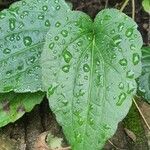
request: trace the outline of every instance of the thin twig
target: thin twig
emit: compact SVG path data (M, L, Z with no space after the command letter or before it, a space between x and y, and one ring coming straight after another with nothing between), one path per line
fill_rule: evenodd
M108 1L110 0L106 0L105 7L106 9L108 6Z
M115 145L111 142L113 141L108 140L108 141L115 149L119 150L119 148Z
M135 17L135 0L132 0L132 18L134 21Z
M127 5L129 1L130 0L125 0L125 1L120 10L122 12Z
M144 116L137 103L135 99L133 99L133 101L141 116L148 129L150 130L150 127L147 121Z

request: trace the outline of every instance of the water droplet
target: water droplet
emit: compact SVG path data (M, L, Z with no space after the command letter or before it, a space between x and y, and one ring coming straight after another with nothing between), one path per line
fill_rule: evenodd
M115 32L114 28L111 32L111 34L114 34Z
M75 131L75 136L76 142L81 143L82 141L82 137L80 133L76 133Z
M128 89L127 93L130 94L133 92L134 92L135 88L136 89L135 85L131 82L129 83L128 84Z
M49 97L54 94L54 92L57 87L53 87L51 84L50 87L48 89L48 95Z
M79 116L78 123L81 127L82 126L84 122L84 121L81 116L80 118Z
M48 20L45 21L45 26L48 27L52 26L51 25L50 21Z
M124 58L120 60L119 63L121 66L127 66L127 60Z
M55 0L55 3L59 3L59 0Z
M11 70L8 71L6 71L6 75L9 76L14 72Z
M120 89L124 89L124 85L121 81L121 83L119 83L119 87Z
M68 102L65 98L62 102L64 106L67 106Z
M32 64L36 61L36 57L34 56L32 56L28 58L27 63L28 64Z
M90 70L90 68L88 64L84 64L83 67L83 69L85 72L89 72Z
M118 31L121 32L122 31L124 27L124 23L120 23L118 26Z
M131 70L127 72L127 77L131 79L134 78L134 72Z
M119 96L119 99L116 104L117 106L121 106L125 100L126 98L126 94L125 93L121 93Z
M117 47L121 42L122 40L123 39L119 36L121 35L117 35L113 37L114 43Z
M64 30L62 30L61 33L63 36L63 37L67 37L68 35L68 31Z
M61 25L61 23L60 22L56 22L55 26L58 27L62 26Z
M59 40L59 36L55 36L54 40L55 38L55 41L57 41Z
M49 48L52 50L53 49L55 44L53 43L55 42L53 42L49 44Z
M12 32L15 28L16 20L12 18L10 18L9 21L9 27Z
M128 28L125 34L128 38L132 36L133 32L133 28L129 28L129 30Z
M84 76L84 79L87 80L88 80L88 76Z
M138 53L134 53L133 56L132 60L134 65L137 65L140 61L140 57Z
M48 10L48 6L44 5L42 8L43 11L47 11Z
M62 67L63 72L68 73L70 68L70 65L66 65Z
M59 4L57 7L56 5L56 10L60 10L61 6Z
M63 56L66 63L69 63L71 61L72 57L72 55L69 51L65 50L63 53Z
M78 46L82 46L83 42L81 41L80 40L77 44Z
M32 43L32 38L29 36L27 36L23 38L24 45L26 46L30 46Z
M40 20L44 20L44 16L45 15L41 14L39 15L38 16L39 21Z
M11 50L7 48L6 47L3 51L4 54L10 54L11 52Z
M136 50L136 49L135 45L131 44L130 49L132 50Z
M89 123L91 126L94 125L94 121L91 117L89 120Z

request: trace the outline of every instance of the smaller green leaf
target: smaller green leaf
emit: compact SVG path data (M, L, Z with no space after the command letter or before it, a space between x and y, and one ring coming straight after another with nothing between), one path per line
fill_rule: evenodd
M142 4L144 8L145 11L149 13L150 13L150 0L143 0Z
M144 98L150 103L150 47L143 47L142 50L142 74L138 80L139 87L138 87L139 89L138 94L142 96Z
M31 93L17 94L12 92L10 93L4 94L0 94L0 127L7 125L9 123L14 122L24 115L26 111L27 112L30 112L33 108L35 105L40 104L43 99L43 98L45 94L41 92L35 93Z

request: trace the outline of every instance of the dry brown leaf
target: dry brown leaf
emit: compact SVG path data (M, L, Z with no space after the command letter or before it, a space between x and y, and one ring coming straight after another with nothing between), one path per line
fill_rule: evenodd
M136 142L136 135L130 130L126 128L124 128L125 132L128 136L129 137L135 142Z

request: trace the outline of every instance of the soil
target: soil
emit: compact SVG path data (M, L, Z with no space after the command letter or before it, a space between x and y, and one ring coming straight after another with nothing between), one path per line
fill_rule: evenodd
M0 150L35 150L34 146L36 140L40 134L46 131L51 131L55 135L59 137L63 137L64 138L61 127L57 123L54 116L49 107L46 98L42 103L34 108L32 112L26 114L14 124L10 124L0 130ZM150 134L142 120L139 114L133 106L129 114L124 121L119 124L118 129L116 133L106 144L104 150L111 150L115 149L124 150L146 150L150 149ZM70 0L73 4L73 9L82 11L89 14L93 19L97 13L102 9L106 8L120 8L123 0ZM139 26L139 30L143 37L144 45L150 44L150 26L149 28L150 16L143 11L140 0L135 0L136 8L135 16L135 20ZM139 104L141 108L147 117L148 120L150 112L150 107L144 102L140 102ZM1 10L7 7L13 2L17 0L3 0L0 4L0 8ZM132 8L130 2L124 11L127 15L131 16ZM129 123L136 118L138 121L136 125ZM134 141L134 137L138 138ZM128 119L132 117L132 120ZM141 128L137 128L138 125ZM133 130L134 132L130 131ZM127 128L127 130L124 129ZM149 122L150 124L150 119Z

